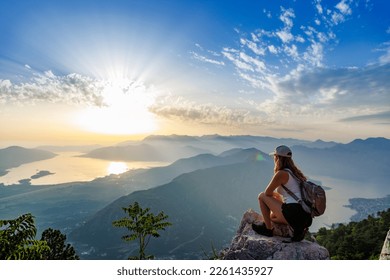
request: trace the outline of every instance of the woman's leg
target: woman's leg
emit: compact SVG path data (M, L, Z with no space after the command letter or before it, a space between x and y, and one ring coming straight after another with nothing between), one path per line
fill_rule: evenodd
M272 226L271 221L276 223L287 224L288 224L284 217L282 213L282 205L283 203L279 200L271 196L268 196L263 192L259 194L258 198L260 206L261 211L263 216L265 225L268 229L272 229Z

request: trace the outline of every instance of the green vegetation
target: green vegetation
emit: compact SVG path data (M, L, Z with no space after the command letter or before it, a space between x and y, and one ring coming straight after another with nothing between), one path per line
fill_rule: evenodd
M332 259L351 260L357 260L378 259L386 236L390 226L390 208L386 211L378 212L375 217L371 216L359 222L351 222L348 224L344 224L332 225L331 229L321 228L316 235L318 243L327 248Z
M128 241L138 240L139 244L139 252L138 256L129 257L129 259L136 259L143 260L148 259L152 259L155 257L152 255L146 255L145 250L152 236L157 238L161 235L157 232L160 230L165 230L165 227L173 225L168 222L163 222L169 217L163 213L165 212L161 212L156 215L149 213L150 208L142 209L138 203L139 202L133 202L135 203L126 208L122 208L129 217L125 217L119 220L113 222L114 227L124 227L128 229L130 233L122 237L123 240Z
M43 232L41 240L35 240L36 232L37 232L34 221L34 218L31 213L26 213L13 220L0 220L0 259L5 260L53 260L55 259L60 260L79 259L71 245L65 245L66 236L62 234L59 230L48 229Z
M65 244L66 239L66 235L62 234L59 230L56 230L49 228L42 233L41 241L44 241L49 246L50 250L44 253L43 257L47 260L78 260L79 258L76 253L73 247L69 244Z

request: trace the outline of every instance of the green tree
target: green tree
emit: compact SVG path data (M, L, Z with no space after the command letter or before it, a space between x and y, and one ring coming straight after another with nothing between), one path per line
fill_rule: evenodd
M316 237L318 243L327 248L332 259L351 260L366 259L378 259L386 236L389 229L390 221L390 209L380 212L373 216L371 215L362 221L345 224L332 225L331 229L322 228L317 232Z
M73 247L69 244L65 244L66 239L66 235L62 234L59 230L56 230L49 228L42 232L41 241L45 241L50 248L50 251L44 252L43 257L48 260L78 260L79 258L76 253Z
M43 255L49 251L50 249L45 241L39 241L34 239L37 231L34 222L34 217L29 213L20 216L13 220L0 220L0 259L7 260L20 260L43 259Z
M69 259L79 259L71 245L65 245L66 236L62 234L59 230L48 229L43 232L41 240L36 240L35 238L37 231L34 220L34 216L30 213L22 215L15 219L11 220L0 220L0 259L7 260L39 260L58 259L62 260Z
M122 236L122 239L126 241L131 241L138 240L139 244L139 252L138 256L130 257L128 259L138 259L143 260L148 259L152 259L155 257L152 255L146 255L145 249L149 243L151 236L157 238L161 235L157 232L160 230L165 230L166 227L172 225L171 223L164 221L169 217L162 211L156 215L149 212L151 208L142 209L137 201L127 207L122 208L124 212L128 214L128 216L113 222L113 226L118 227L125 227L129 232L129 234Z

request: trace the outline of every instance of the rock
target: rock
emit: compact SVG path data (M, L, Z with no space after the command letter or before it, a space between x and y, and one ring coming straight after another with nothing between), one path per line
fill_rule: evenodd
M290 242L290 238L292 234L291 229L285 225L274 224L274 237L269 237L263 236L256 233L251 226L252 223L259 223L263 221L262 216L251 209L244 213L240 226L236 234L231 243L230 247L222 252L223 259L228 260L324 260L329 259L329 251L315 242L304 240L300 242Z
M390 260L390 229L388 232L382 248L379 260Z

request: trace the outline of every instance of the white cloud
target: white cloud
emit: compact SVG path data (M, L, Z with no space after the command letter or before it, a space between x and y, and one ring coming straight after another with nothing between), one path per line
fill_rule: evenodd
M323 48L322 44L317 42L313 42L307 49L305 53L303 54L303 58L308 65L317 67L321 67L322 66L323 56Z
M236 66L239 70L248 71L254 71L254 68L249 64L244 61L240 58L240 52L236 50L230 49L224 49L224 51L222 51L222 54Z
M300 57L299 56L298 50L296 45L292 45L290 46L285 46L284 51L285 49L285 52L288 56L294 58L292 59L296 60Z
M50 70L43 73L35 73L31 79L25 82L19 83L14 83L9 80L0 80L0 103L5 104L34 104L40 102L77 105L76 104L91 106L103 107L107 106L112 98L115 98L114 94L132 95L142 89L142 92L147 92L146 86L141 83L134 81L116 81L100 80L74 73L64 76L57 76Z
M35 74L33 78L27 82L17 84L2 80L0 83L0 100L3 104L4 102L27 103L33 103L39 101L52 102L50 103L63 102L73 104L83 103L98 106L102 106L101 92L103 87L102 83L94 79L77 74L70 74L66 76L55 76L51 71L47 71L43 74Z
M288 30L280 30L282 31L277 31L276 34L282 41L284 43L288 43L294 39L294 37L290 31Z
M321 0L316 0L315 3L316 3L315 6L317 10L317 11L319 14L323 14L323 9L321 5Z
M222 66L226 64L222 61L220 61L208 58L197 53L193 52L191 52L193 58L203 62L205 62L213 64Z
M251 50L257 55L264 55L265 53L265 49L261 47L258 46L258 44L256 44L256 41L252 41L242 38L241 37L240 42L243 46L246 46ZM253 36L252 37L253 39ZM258 42L258 39L257 40Z
M159 99L150 109L151 112L161 117L186 122L211 125L236 126L239 127L243 125L261 125L269 122L264 118L264 114L246 109L234 109L223 106L217 106L209 103L201 104L187 100L182 97L165 96Z
M348 15L352 14L352 11L350 7L346 2L347 2L346 0L342 0L342 1L338 3L335 7L344 15Z
M309 72L299 72L284 79L278 80L275 84L275 97L265 102L262 106L268 108L270 113L281 107L285 107L287 111L303 114L313 114L320 113L324 115L330 116L335 113L340 114L344 113L347 118L349 112L357 113L365 111L384 111L389 110L390 94L390 81L388 77L390 74L390 64L385 65L373 65L362 69L356 68L335 69L319 68L315 71Z
M314 1L316 14L313 16L311 24L303 25L298 28L293 28L295 15L294 10L281 7L279 19L282 25L272 30L259 29L249 34L238 32L240 39L240 48L225 47L221 52L223 58L235 66L236 74L250 86L267 96L267 99L259 97L256 106L257 110L266 114L261 120L274 121L274 116L293 118L297 116L306 116L321 119L325 116L334 119L333 115L349 117L364 112L368 114L389 110L389 94L390 83L389 78L390 48L386 43L381 51L385 53L379 59L379 64L363 68L353 68L331 69L324 66L324 57L327 49L337 44L337 37L334 31L335 26L349 19L353 12L351 2L346 0L338 1L337 6L327 7L319 0Z
M271 46L268 46L268 50L273 54L277 54L278 52L277 48L273 45L269 45Z
M294 9L284 9L286 8L281 7L282 12L279 18L285 24L285 28L291 29L293 26L293 22L292 18L295 18L295 14L293 10Z
M381 52L385 53L383 54L379 57L378 62L383 65L386 64L390 63L390 41L382 44L384 46L376 51Z

